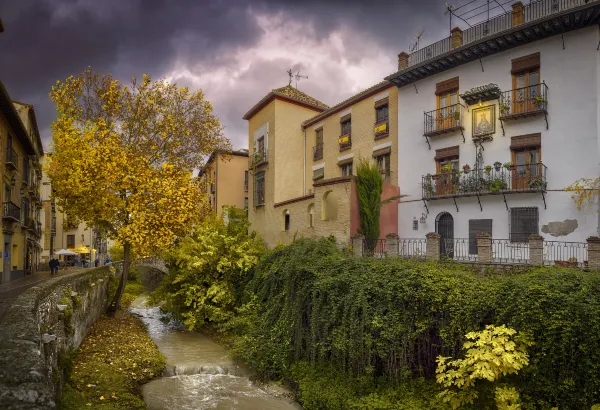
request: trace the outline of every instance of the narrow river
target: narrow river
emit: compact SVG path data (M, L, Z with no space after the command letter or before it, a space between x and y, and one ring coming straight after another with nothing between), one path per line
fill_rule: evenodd
M166 359L166 369L162 377L144 385L142 391L144 399L150 410L198 410L209 409L228 410L233 409L256 410L296 410L302 408L289 399L279 396L273 391L268 391L252 383L249 378L250 373L233 362L225 349L204 335L186 330L161 312L159 308L146 306L146 297L142 296L134 301L130 309L131 313L138 316L147 325L149 333Z

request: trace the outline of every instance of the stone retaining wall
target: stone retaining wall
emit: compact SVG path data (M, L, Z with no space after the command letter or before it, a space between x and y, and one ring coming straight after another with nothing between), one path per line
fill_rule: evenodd
M119 262L112 265L77 272L46 281L25 291L9 309L0 325L0 408L8 410L55 409L64 381L64 359L79 346L91 325L106 311L109 302L108 297L110 282L120 276L122 266Z

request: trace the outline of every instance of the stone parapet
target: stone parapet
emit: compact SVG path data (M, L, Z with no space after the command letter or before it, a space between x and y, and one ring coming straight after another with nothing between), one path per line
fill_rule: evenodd
M478 255L478 263L483 264L487 264L491 263L492 257L492 250L491 235L486 232L479 232L476 236Z
M107 310L108 302L109 285L112 278L121 273L122 264L116 263L102 267L75 272L43 282L21 294L8 311L0 324L0 352L0 408L8 410L12 409L29 410L55 409L64 383L64 372L59 365L59 357L67 355L79 346L91 325Z

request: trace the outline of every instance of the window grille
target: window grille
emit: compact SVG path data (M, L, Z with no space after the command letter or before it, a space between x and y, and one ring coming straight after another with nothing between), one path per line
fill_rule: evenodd
M265 175L264 170L255 174L254 193L254 206L260 206L264 205L265 199Z
M520 208L510 208L510 238L511 242L524 242L528 241L529 236L533 234L538 234L538 226L539 222L538 207L524 207Z

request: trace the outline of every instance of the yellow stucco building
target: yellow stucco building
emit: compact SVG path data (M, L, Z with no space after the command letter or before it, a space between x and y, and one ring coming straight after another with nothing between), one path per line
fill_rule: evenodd
M42 176L41 187L42 210L40 214L41 228L41 262L47 263L57 250L64 249L78 253L78 259L94 262L97 257L102 265L107 256L111 241L96 228L90 227L85 223L77 221L69 216L58 208L53 197L51 182L45 171ZM57 256L60 261L68 260L74 262L74 257L68 258ZM51 154L47 153L43 158L44 162Z
M354 169L361 157L378 163L384 182L384 196L389 197L399 194L397 175L392 170L397 169L397 115L398 109L397 88L386 80L332 107L326 105L289 85L270 92L245 114L244 119L248 121L250 154L249 217L253 229L261 233L267 246L291 242L294 237L317 237L334 235L339 243L348 243L350 237L357 233L359 226L358 205L353 181ZM382 236L397 232L397 203L392 202L382 209Z
M243 210L248 207L248 150L235 150L227 153L219 152L213 152L202 169L199 174L200 181L209 199L209 205L212 210L220 214L224 206L233 206Z
M12 100L3 84L0 81L0 148L1 166L0 171L3 183L2 196L3 210L2 217L3 239L3 258L1 284L35 272L39 268L40 250L39 239L41 235L40 217L41 201L40 193L41 169L40 159L43 154L43 149L33 106Z

